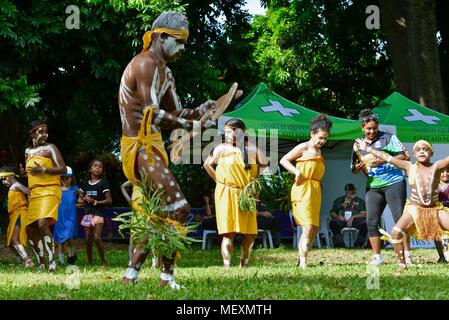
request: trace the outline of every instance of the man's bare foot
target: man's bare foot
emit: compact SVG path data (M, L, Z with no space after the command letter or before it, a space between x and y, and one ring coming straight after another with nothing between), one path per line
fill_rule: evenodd
M167 286L167 285L171 287L172 289L179 290L185 287L183 287L176 283L174 279L168 280L164 280L160 279L160 285L163 286Z
M249 260L248 258L246 259L240 259L240 268L248 268L249 264Z
M122 283L125 284L135 284L137 281L139 272L136 270L132 268L127 268L123 277L122 278Z
M30 268L34 266L34 264L32 260L31 259L27 259L24 263L25 268Z
M56 266L56 261L52 261L49 266L48 269L49 272L54 272L56 270L57 264Z
M175 282L173 274L163 273L161 273L160 278L160 285L163 286L169 286L173 289L178 290L185 287L183 287L181 286Z
M137 279L132 279L128 278L125 276L123 277L122 278L122 283L126 285L131 284L135 284L137 283Z
M164 286L168 285L169 281L168 280L164 280L160 279L160 286Z

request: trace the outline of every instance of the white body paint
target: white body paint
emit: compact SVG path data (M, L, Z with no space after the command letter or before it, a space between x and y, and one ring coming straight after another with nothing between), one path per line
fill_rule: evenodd
M33 149L29 148L28 147L25 151L26 158L27 157L38 154L39 153L43 151L47 151L50 152L53 162L59 167L59 163L57 160L55 151L51 145L48 145L44 146L40 146L38 147Z
M188 204L188 202L184 199L181 200L167 206L162 210L164 211L174 211Z
M44 241L46 250L48 255L49 261L53 261L54 259L54 243L52 238L48 236L44 236Z
M20 245L13 246L17 249L16 250L20 256L23 260L26 260L27 258L28 257L26 252L22 244L18 244Z

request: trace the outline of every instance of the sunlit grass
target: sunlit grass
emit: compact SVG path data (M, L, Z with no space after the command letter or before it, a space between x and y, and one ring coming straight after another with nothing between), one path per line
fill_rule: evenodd
M243 270L237 267L240 253L237 248L233 256L233 267L229 270L223 269L218 246L214 246L212 251L202 251L196 246L192 252L187 252L179 259L176 270L176 280L186 288L176 292L168 288L161 288L158 283L159 271L146 266L142 270L139 283L135 285L123 286L120 281L127 264L127 245L106 243L107 255L109 267L105 269L99 266L85 267L85 252L80 241L78 265L80 282L79 289L69 289L71 275L66 273L66 268L61 265L53 275L36 269L28 270L18 265L7 248L0 248L0 299L84 299L89 300L106 299L246 299L435 299L448 299L447 281L449 273L449 266L436 264L437 255L434 249L422 249L413 251L415 266L403 272L399 273L394 262L394 253L390 250L384 250L383 254L386 264L380 267L379 289L367 289L367 263L371 256L370 250L318 249L311 251L308 270L296 268L297 252L289 247L271 250L258 248L253 251L250 268Z

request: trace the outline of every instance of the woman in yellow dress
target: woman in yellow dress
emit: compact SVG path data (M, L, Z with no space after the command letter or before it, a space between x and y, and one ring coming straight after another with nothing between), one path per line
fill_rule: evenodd
M22 222L27 229L27 233L38 260L40 268L45 268L44 252L47 252L48 262L48 270L53 272L56 268L54 242L50 226L56 222L58 217L58 209L62 194L60 183L60 175L66 173L66 168L65 163L58 148L53 144L47 143L48 133L47 126L44 122L38 121L33 121L29 132L31 141L30 146L25 150L26 170L28 178L28 186L31 191L29 202L28 212L22 217Z
M233 241L237 233L243 234L242 247L242 255L240 261L240 267L247 267L249 262L250 252L255 239L256 239L258 232L256 211L252 212L242 212L239 206L238 198L244 187L259 175L267 166L266 158L256 146L250 143L245 143L245 134L244 136L245 124L239 119L231 119L226 122L224 127L225 135L225 143L218 145L204 163L204 167L212 179L216 182L215 197L216 214L218 234L222 236L221 251L225 268L229 268L231 264L231 257L233 249Z
M6 245L11 247L21 260L25 267L29 268L33 266L33 261L29 258L25 249L27 242L27 237L25 228L20 218L27 213L28 197L30 193L29 189L24 186L16 180L16 176L14 172L14 168L9 166L3 166L0 170L0 179L3 183L3 184L9 188L8 195L8 203L9 223L6 236Z
M305 268L307 264L307 255L311 245L319 229L321 201L321 181L324 175L325 168L324 159L321 154L320 148L324 145L327 140L332 124L332 123L323 113L311 120L310 140L300 144L294 148L281 159L280 164L287 170L295 175L295 181L292 187L291 194L292 207L293 215L297 224L302 226L302 233L298 245L299 255L298 266ZM296 161L296 167L291 164L292 161Z

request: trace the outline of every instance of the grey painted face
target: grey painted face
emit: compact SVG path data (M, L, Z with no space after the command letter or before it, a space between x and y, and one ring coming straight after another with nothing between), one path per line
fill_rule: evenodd
M165 58L169 61L176 61L185 50L185 45L184 40L177 39L169 35L166 39L162 39L162 46Z

